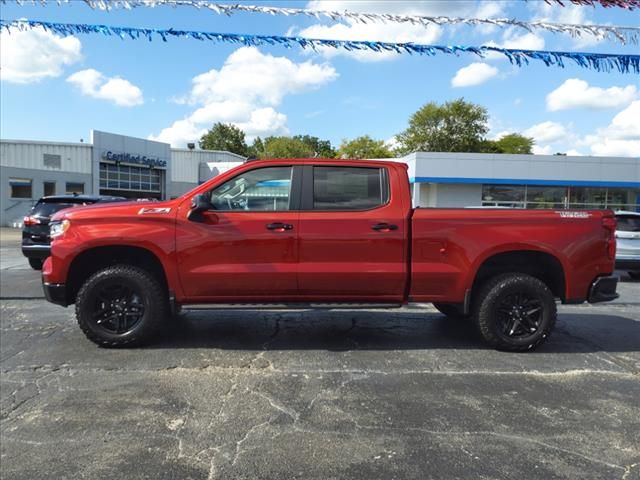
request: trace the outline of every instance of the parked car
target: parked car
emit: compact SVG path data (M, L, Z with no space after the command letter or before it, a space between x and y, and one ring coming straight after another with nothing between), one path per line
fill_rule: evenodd
M616 259L615 265L618 270L626 270L631 278L636 279L640 279L640 213L628 211L617 211L615 215L617 222L617 226L615 234L617 242Z
M412 208L407 166L394 161L286 160L249 161L210 180L175 200L147 204L100 205L58 212L51 222L52 251L43 268L43 285L47 300L65 306L74 303L78 323L88 339L104 347L130 345L149 340L178 309L214 308L222 304L287 304L291 306L396 307L409 302L431 302L447 316L471 316L480 336L494 348L515 351L531 350L546 341L556 322L556 297L565 303L598 302L616 299L614 214L610 211Z
M55 213L63 209L103 202L125 201L125 197L82 195L59 195L44 197L37 201L28 215L23 219L22 242L22 253L28 260L32 269L41 270L44 259L50 255L50 246L49 227L50 217Z

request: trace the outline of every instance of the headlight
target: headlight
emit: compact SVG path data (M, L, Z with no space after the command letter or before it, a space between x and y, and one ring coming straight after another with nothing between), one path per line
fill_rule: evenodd
M69 228L71 224L69 220L64 220L60 222L52 222L50 225L50 235L51 239L57 238L66 232Z

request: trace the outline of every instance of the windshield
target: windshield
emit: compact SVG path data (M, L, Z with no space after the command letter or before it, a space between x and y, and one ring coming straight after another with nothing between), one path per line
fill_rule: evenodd
M640 232L640 216L634 216L629 215L629 216L616 216L617 222L617 231L634 232Z
M61 210L68 208L75 207L92 204L93 202L72 203L66 202L62 203L44 202L39 202L34 206L31 214L35 216L42 217L51 217L55 213Z

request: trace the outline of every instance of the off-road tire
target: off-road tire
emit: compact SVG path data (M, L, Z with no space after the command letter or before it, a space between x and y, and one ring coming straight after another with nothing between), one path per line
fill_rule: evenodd
M496 276L485 282L474 296L473 309L473 320L476 328L483 340L489 345L499 350L520 352L533 350L546 341L555 326L557 315L557 310L554 295L545 283L532 276L520 273L508 273ZM501 332L500 323L497 310L504 296L520 293L537 299L540 303L542 309L537 330L532 334L524 338L510 337Z
M169 309L167 293L159 281L148 272L138 267L127 265L115 265L100 270L88 278L79 290L75 303L76 317L80 327L87 338L101 347L137 346L151 341L160 330L168 317ZM128 285L137 292L144 305L144 312L138 323L129 330L122 333L115 333L107 331L95 323L91 318L95 308L96 295L107 281L113 283L113 279Z
M35 270L42 270L44 260L39 258L28 258L28 261L31 268Z
M433 303L433 306L439 311L449 318L460 319L467 319L471 316L468 314L464 314L462 306L457 304L449 303Z

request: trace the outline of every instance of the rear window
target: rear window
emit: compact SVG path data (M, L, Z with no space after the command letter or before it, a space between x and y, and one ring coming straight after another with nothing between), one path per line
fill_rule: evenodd
M385 204L388 199L388 192L386 176L383 169L379 168L327 166L318 166L314 168L313 193L313 209L318 210L362 210L374 208Z
M640 232L640 216L634 216L628 215L630 216L616 216L617 224L617 230L619 231L636 232Z
M91 204L95 202L70 203L68 202L63 203L43 202L38 202L33 208L32 215L36 216L45 217L50 217L55 213L61 210L68 208Z

